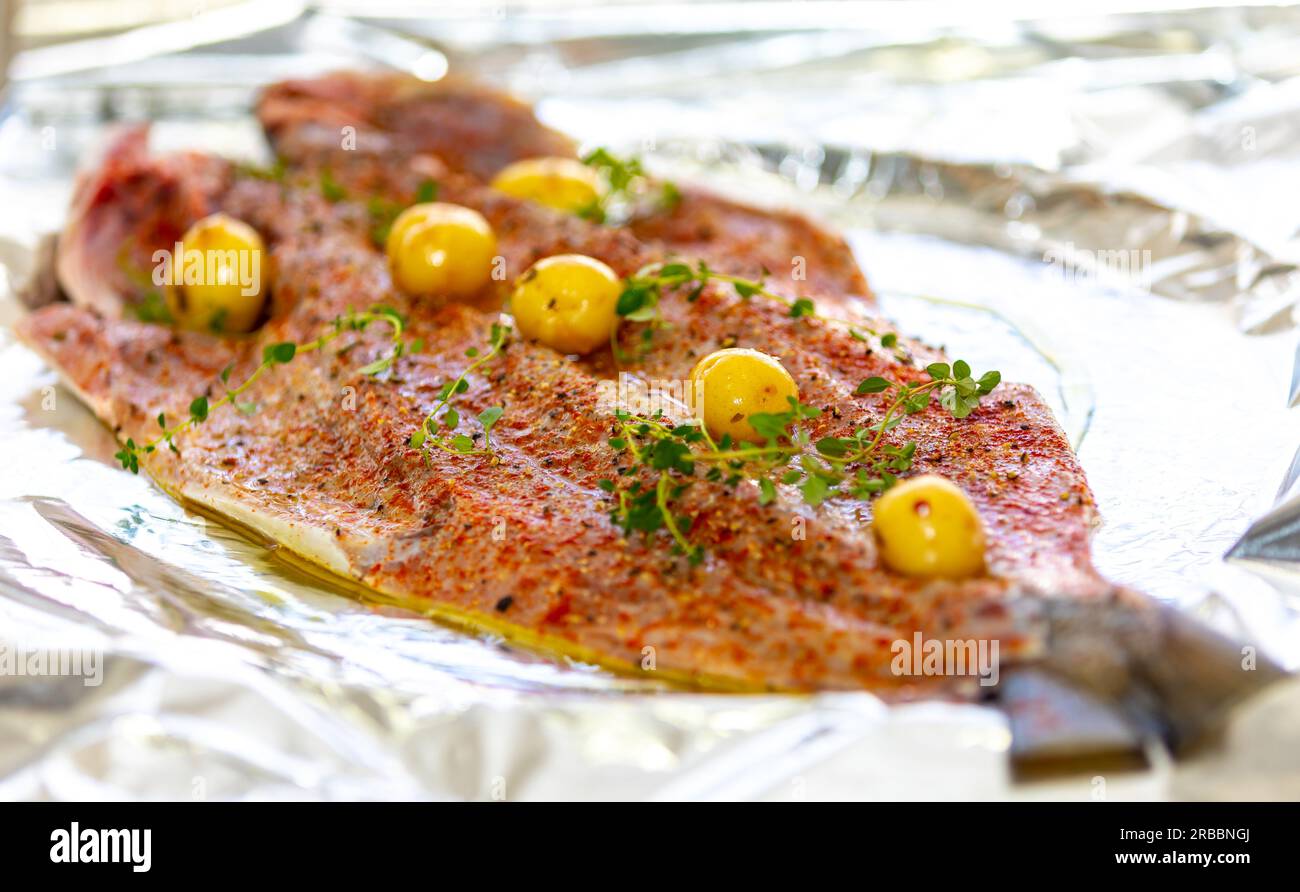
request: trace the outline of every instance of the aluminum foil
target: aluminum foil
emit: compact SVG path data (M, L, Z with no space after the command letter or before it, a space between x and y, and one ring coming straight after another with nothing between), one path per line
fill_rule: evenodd
M1300 437L1300 418L1286 407L1296 342L1288 314L1295 286L1282 219L1245 227L1168 189L1168 159L1206 166L1212 181L1237 165L1214 128L1232 126L1234 104L1267 87L1276 113L1256 130L1279 164L1289 150L1271 136L1295 125L1284 48L1300 29L1291 19L1206 12L1075 24L1026 23L1017 34L907 26L901 34L712 29L682 38L629 37L618 16L580 23L537 13L465 18L459 25L294 17L261 37L276 53L270 76L373 58L382 45L406 68L432 70L428 53L530 92L549 121L584 138L639 148L660 172L829 216L847 232L888 314L907 330L1043 391L1076 444L1106 520L1094 544L1102 572L1255 641L1290 668L1300 666L1300 595L1282 580L1221 556L1273 504ZM987 707L920 704L887 708L868 694L801 697L702 695L527 655L355 597L299 570L275 550L179 507L145 481L116 469L112 437L3 326L0 333L0 661L21 651L42 673L0 672L0 798L476 798L1031 798L1300 797L1300 686L1283 684L1241 710L1221 750L1177 766L1155 751L1149 771L1013 784L1006 718ZM100 135L103 117L151 117L161 149L189 145L248 158L264 151L245 109L254 67L238 42L169 60L167 83L128 68L61 75L62 56L28 57L0 130L0 257L10 287L29 272L38 235L57 226L75 162ZM1129 119L1157 118L1170 126L1161 145L1122 151L1100 120L1013 112L1028 95L1047 89L1074 104L1108 90ZM934 114L922 146L903 146L902 127L869 127L857 116L873 96L894 96L873 123L907 109L900 88ZM971 102L1003 110L1007 133L992 135L969 119ZM0 326L23 311L5 294ZM848 77L858 90L828 93L828 83ZM773 116L763 110L794 95L802 98ZM902 86L892 69L927 75ZM147 55L120 65L161 66Z

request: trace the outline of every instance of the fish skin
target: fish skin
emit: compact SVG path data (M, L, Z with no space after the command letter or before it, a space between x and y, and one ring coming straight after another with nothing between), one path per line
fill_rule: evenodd
M439 183L451 173L468 186L482 186L510 162L537 156L577 157L572 141L539 123L531 109L509 95L455 78L431 84L401 74L340 72L314 79L289 81L268 86L259 99L256 111L277 157L288 160L297 170L357 170L368 163L382 180L395 162L423 156ZM676 202L643 201L627 225L627 232L658 256L673 253L706 260L717 270L758 279L767 271L794 297L815 294L844 311L874 305L875 299L850 247L841 235L792 210L751 206L690 184L680 186ZM339 133L346 127L353 143L343 149Z

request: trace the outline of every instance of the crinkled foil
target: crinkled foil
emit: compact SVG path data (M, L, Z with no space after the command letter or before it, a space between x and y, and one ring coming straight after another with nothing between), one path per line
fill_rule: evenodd
M905 330L1043 391L1078 447L1105 520L1094 547L1104 573L1257 641L1289 667L1300 665L1300 593L1275 578L1221 558L1252 522L1270 510L1300 437L1300 416L1286 408L1295 349L1289 209L1272 206L1300 167L1285 139L1300 110L1288 48L1300 39L1300 19L1279 12L1208 12L1031 23L1003 32L902 22L892 38L763 21L782 14L817 18L825 4L770 4L731 32L702 14L691 37L655 38L627 7L586 23L535 12L394 23L311 16L169 59L121 53L116 67L86 73L75 54L48 52L23 59L0 134L0 258L11 291L29 272L38 234L57 227L74 165L101 134L104 118L151 117L160 149L188 145L248 158L263 151L245 105L258 80L375 59L436 75L440 62L496 78L536 97L547 120L588 140L639 146L657 171L828 216L846 230L888 314ZM187 511L113 462L113 438L3 326L22 311L7 293L0 319L0 646L29 653L83 655L79 673L0 672L0 798L657 799L1300 797L1300 687L1283 684L1241 710L1221 750L1179 766L1155 753L1149 771L1012 784L1006 719L988 707L921 704L888 708L866 693L806 697L698 695L534 656L441 627L418 615L366 604L214 521ZM1218 203L1187 200L1169 182L1199 166L1203 182L1224 183L1247 168L1273 200L1249 226ZM1236 152L1229 136L1247 119L1266 158ZM1140 259L1116 274L1120 249ZM997 128L977 116L996 109Z

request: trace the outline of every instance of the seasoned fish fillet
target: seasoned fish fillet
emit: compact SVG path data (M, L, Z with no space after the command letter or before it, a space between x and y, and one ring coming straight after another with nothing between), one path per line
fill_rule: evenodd
M267 343L310 340L347 310L384 302L409 317L409 335L425 340L424 352L400 359L389 380L370 380L353 371L380 356L388 344L378 326L278 368L247 393L255 413L222 412L182 437L180 455L158 451L142 463L168 491L255 528L326 568L400 599L436 605L601 662L640 665L649 646L658 671L712 683L794 689L911 686L889 671L891 641L921 629L930 637L985 627L1014 653L1020 636L1003 615L1003 601L1033 587L1082 598L1111 592L1088 561L1088 532L1095 516L1085 480L1049 410L1029 387L1006 385L964 422L934 410L909 417L896 436L918 440L917 470L939 472L963 484L980 509L990 533L990 575L957 583L908 579L881 569L867 527L868 503L807 506L789 493L769 507L759 506L755 485L691 487L681 509L696 516L692 535L709 553L698 568L671 554L661 539L627 539L612 522L600 479L613 476L620 457L608 447L610 416L599 410L600 380L587 365L533 344L516 343L472 381L461 411L466 417L493 404L507 409L495 432L501 461L436 453L428 463L406 443L472 346L482 347L494 313L459 304L411 300L391 287L386 261L344 211L312 191L230 172L204 181L225 183L209 204L256 225L272 247L278 315L252 340L230 340L102 316L82 304L51 306L24 320L21 330L120 437L143 442L156 432L159 412L181 418L194 395L222 393L216 375L231 361L236 382L251 372ZM776 354L799 381L810 404L840 407L814 421L814 436L845 434L879 415L879 397L852 395L858 380L880 373L918 380L919 370L819 319L791 319L779 305L743 301L728 290L710 287L695 303L671 296L663 307L676 332L647 357L646 376L684 379L698 356L733 340ZM649 250L622 234L482 190L455 195L488 215L516 275L537 249L586 252L624 269L649 259ZM131 218L140 209L125 199L114 206ZM904 340L918 357L937 354ZM140 195L153 195L135 170ZM799 517L807 538L791 536Z
M96 200L75 204L59 265L71 303L48 306L23 319L18 329L121 440L149 441L158 431L157 416L183 417L195 395L221 396L221 371L242 382L271 343L310 341L350 311L385 303L407 318L407 335L424 343L376 379L357 371L390 349L383 325L375 324L270 370L243 397L255 410L217 412L178 439L179 453L159 450L140 463L166 491L260 532L301 556L390 598L468 627L492 629L533 648L722 689L868 689L890 699L978 693L969 678L900 676L891 669L893 643L920 633L931 639L996 639L1004 661L1039 661L1079 685L1150 708L1150 685L1162 699L1178 682L1152 670L1173 626L1162 612L1104 580L1091 565L1088 541L1097 516L1084 475L1048 408L1031 388L1005 382L961 421L936 406L907 417L888 439L917 442L914 473L937 473L959 485L977 505L989 535L988 574L959 581L907 578L883 568L868 530L871 503L836 499L812 508L790 490L763 506L756 484L694 483L679 506L706 556L697 567L671 551L665 534L626 537L610 517L610 497L598 486L624 459L608 446L612 419L601 395L609 358L579 360L518 340L473 376L459 403L465 431L477 432L473 415L493 405L506 408L492 434L496 458L421 452L407 443L499 315L500 286L467 303L411 299L392 287L386 260L369 235L374 200L409 202L423 180L436 176L441 198L478 209L494 226L511 280L541 255L571 252L599 257L622 275L669 256L664 240L559 214L494 192L452 158L400 152L302 155L284 181L267 180L212 159L150 159L139 130L123 136L97 172ZM711 285L694 301L668 292L661 307L672 328L635 369L647 379L684 379L701 355L737 343L778 356L822 415L809 423L813 437L844 436L881 418L883 397L855 394L857 383L873 375L918 382L939 352L904 337L889 351L819 317L792 318L783 307ZM140 301L128 278L107 291L90 275L114 246L87 234L86 215L147 247L213 209L255 225L271 250L275 276L271 318L254 337L224 338L122 319L116 311ZM328 165L347 195L326 197L310 177ZM156 201L164 186L187 199L174 207ZM1205 682L1200 690L1239 694L1239 686ZM1199 643L1187 661L1210 666ZM1203 713L1199 702L1178 713Z

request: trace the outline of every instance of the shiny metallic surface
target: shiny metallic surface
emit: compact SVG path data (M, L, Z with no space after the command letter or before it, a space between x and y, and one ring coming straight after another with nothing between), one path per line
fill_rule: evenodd
M265 151L246 107L257 82L380 58L436 76L443 61L527 92L549 122L591 142L640 151L659 173L827 217L846 230L887 315L903 329L1041 389L1079 450L1105 519L1094 543L1102 572L1261 646L1288 668L1300 668L1300 513L1292 484L1273 502L1300 439L1292 381L1300 206L1276 197L1300 181L1299 16L1281 10L1169 12L991 27L900 21L898 34L814 28L827 4L795 4L810 24L726 31L723 4L710 4L691 39L645 34L656 13L620 10L582 25L533 13L460 23L283 15L253 46L201 45L170 61L121 50L119 66L74 75L76 53L57 47L21 62L0 133L0 259L7 283L0 319L0 657L74 651L86 658L78 673L0 671L0 798L637 799L719 798L1098 798L1097 777L1087 772L1033 785L1013 782L1010 727L1004 715L979 705L917 704L888 708L866 693L796 697L699 694L536 657L362 599L218 523L189 511L115 465L113 438L2 325L23 311L11 293L31 271L40 233L57 228L74 166L96 143L109 119L150 117L158 149L191 146L253 159ZM1144 770L1105 776L1105 798L1300 796L1300 687L1284 684L1243 709L1222 750L1179 766L1153 751Z

